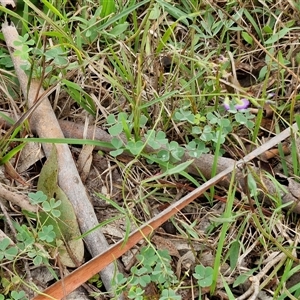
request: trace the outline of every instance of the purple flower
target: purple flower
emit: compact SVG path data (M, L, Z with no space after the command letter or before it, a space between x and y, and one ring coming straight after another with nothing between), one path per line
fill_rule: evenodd
M275 93L268 93L266 98L267 98L265 102L265 104L272 104L273 105L277 103L273 100L270 99L273 99L275 97Z
M249 107L250 101L248 99L244 98L240 99L234 99L234 106L236 110L243 110ZM231 101L230 102L229 97L226 97L223 104L224 104L225 109L228 110L230 109L230 105Z

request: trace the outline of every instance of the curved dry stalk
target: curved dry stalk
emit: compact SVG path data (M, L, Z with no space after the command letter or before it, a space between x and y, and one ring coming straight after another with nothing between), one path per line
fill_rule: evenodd
M18 48L14 45L14 41L18 39L18 34L15 27L5 22L2 27L2 31L13 61L15 70L23 93L28 102L28 107L36 106L36 99L43 98L39 100L39 104L30 118L30 125L37 133L39 137L50 138L65 138L50 104L42 88L40 83L34 80L31 81L28 90L28 79L24 71L21 69L22 61L19 57L14 56L14 50ZM81 181L69 148L66 144L56 145L58 156L58 163L59 167L58 182L59 185L68 197L74 208L82 234L94 228L98 225L97 218L84 186ZM109 245L100 229L96 229L85 237L86 244L92 256L95 256L107 249ZM111 282L115 272L115 266L111 264L101 272L101 278L106 289L109 291L111 290ZM51 144L43 144L43 148L46 156L49 156L52 146Z

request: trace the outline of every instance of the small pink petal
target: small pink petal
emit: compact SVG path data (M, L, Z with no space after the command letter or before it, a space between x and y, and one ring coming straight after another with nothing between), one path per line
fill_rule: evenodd
M237 110L242 110L248 108L248 107L250 103L250 101L248 99L244 98L241 99L242 103L239 103L234 106ZM229 110L230 108L230 104L228 102L224 102L223 104L226 110Z

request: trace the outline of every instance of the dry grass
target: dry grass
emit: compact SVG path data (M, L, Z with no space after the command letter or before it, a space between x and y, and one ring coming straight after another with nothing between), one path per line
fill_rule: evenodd
M233 129L224 136L225 141L217 140L200 141L210 154L239 159L293 123L299 112L299 24L300 8L293 1L209 1L149 2L123 15L135 2L115 3L116 12L111 15L102 15L92 20L99 7L90 1L61 3L59 16L52 7L44 8L50 19L42 19L42 13L36 9L30 12L29 36L35 43L29 56L33 78L37 73L45 90L58 82L55 90L50 96L50 101L58 119L103 129L111 134L112 125L107 122L109 116L114 115L117 120L121 112L126 112L129 119L115 122L122 125L123 142L144 141L145 134L151 129L164 132L168 140L176 142L175 150L189 151L186 146L201 135L196 130L210 129L212 134L224 131L224 127L209 121L208 114L217 113L216 119L229 120ZM299 291L298 255L299 223L297 215L283 208L280 189L287 187L289 178L299 179L299 138L297 133L277 150L255 160L254 164L264 172L270 173L278 190L265 202L258 198L256 192L265 189L259 177L244 170L249 190L242 190L239 185L229 187L237 193L228 194L228 189L216 187L192 203L154 234L162 238L156 247L179 253L180 257L172 256L171 265L180 283L171 287L184 299L200 298L205 299L298 299ZM109 151L100 153L93 151L90 165L80 171L100 223L122 213L122 218L103 228L108 242L113 243L125 236L125 231L139 226L203 182L204 177L193 175L194 182L180 173L146 183L145 180L157 175L177 162L174 153L168 162L158 155L149 159L141 150L130 155L123 153L115 158ZM26 111L27 105L22 95L8 57L6 46L2 43L0 65L1 94L0 109L15 119ZM45 159L33 160L23 173L18 173L23 163L21 151L9 159L16 172L9 175L3 166L0 182L12 191L26 193L36 190L37 178ZM226 97L246 97L251 100L250 110L254 123L252 128L236 120L235 115L224 110L223 102ZM219 269L219 279L212 285L199 288L192 276L198 264ZM21 224L28 224L28 220L17 207L6 206L9 218ZM128 253L121 263L125 273L129 276L133 257ZM31 262L25 267L18 262L18 277L29 276ZM33 135L26 120L17 134L22 137ZM4 143L0 149L3 157L18 144ZM81 154L81 148L70 146L73 156L76 161ZM1 133L4 138L9 126L0 118ZM37 48L43 53L60 48L61 52L44 56L35 52ZM161 293L157 284L154 294L146 290L153 299L159 299ZM10 237L5 220L0 228ZM194 254L187 264L184 258L189 251ZM7 277L9 267L2 264L2 270ZM67 60L66 65L60 65L59 56ZM18 289L18 285L11 285L8 290ZM284 174L287 178L275 176L277 172ZM2 283L1 290L3 294L7 291ZM141 125L143 115L148 121ZM232 200L232 210L226 213ZM26 185L20 183L19 174ZM296 187L294 196L299 199ZM20 32L25 29L20 22ZM195 118L190 120L188 113Z

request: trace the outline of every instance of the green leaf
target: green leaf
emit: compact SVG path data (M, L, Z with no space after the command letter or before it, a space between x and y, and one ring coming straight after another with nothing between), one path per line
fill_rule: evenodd
M201 287L207 287L211 286L213 279L213 269L210 267L205 267L202 265L197 265L195 268L195 272L193 275L198 281L198 285Z
M252 196L256 196L258 193L257 184L254 178L250 172L247 175L247 181L248 185L251 195Z
M142 295L144 294L145 290L142 290L140 287L132 286L129 291L127 297L130 299L138 300L142 300L145 298Z
M152 8L150 13L149 18L151 20L158 19L161 14L161 10L159 5L157 4L159 3L155 3Z
M89 113L93 115L94 117L96 114L96 108L93 100L90 95L81 88L78 84L68 80L64 79L63 78L62 82L65 86L65 89L68 94L83 108Z
M117 273L119 274L115 274L117 275L113 277L113 285L119 286L123 285L127 282L127 278L121 273Z
M193 126L192 129L191 134L200 135L202 131L200 127L198 126Z
M157 154L157 158L162 161L165 162L169 161L170 157L170 153L169 151L162 149L164 150L160 150Z
M76 239L81 235L78 225L76 216L72 205L65 194L57 184L58 169L57 154L56 146L53 146L52 150L41 171L37 187L47 196L49 200L43 203L43 207L49 212L39 212L40 220L44 227L52 224L54 233L56 234L56 238L68 242L68 245L74 255L79 262L83 260L84 251L84 247L82 239ZM63 245L59 245L58 249L62 263L66 266L75 267L75 265L68 253L65 246ZM60 213L60 219L56 218Z
M192 224L187 224L184 222L180 222L182 226L183 226L185 230L188 234L188 235L192 237L192 238L199 239L199 237L197 233L194 229L195 228L193 228L196 224L195 220Z
M197 125L201 123L206 122L206 117L199 114L196 114L195 117L195 124L197 124Z
M118 149L122 147L123 145L123 141L120 139L116 137L114 137L111 139L111 143L114 148Z
M182 298L181 296L176 294L176 292L172 289L164 289L161 294L161 296L159 300L181 300Z
M45 202L47 199L47 195L45 195L42 191L38 191L35 193L28 193L29 200L31 204L35 205Z
M125 112L121 112L119 113L117 118L119 122L126 121L128 120L128 114Z
M133 142L135 141L129 141L126 146L126 147L133 155L137 155L141 153L141 152L144 147L144 143L141 141Z
M115 37L118 37L120 35L128 28L129 24L128 22L124 22L126 23L116 25L113 29L109 31L109 34Z
M134 275L132 282L131 280L131 284L136 286L137 285L141 285L139 286L145 287L151 282L151 278L150 275L146 274L144 275L138 274L137 273L135 277Z
M283 28L279 31L274 34L272 34L272 35L269 39L265 41L265 45L273 44L277 42L282 38L290 31L291 31L291 28L285 27Z
M172 148L172 145L171 144L173 141L170 143L170 152L173 158L173 162L175 158L175 161L180 161L182 157L184 154L184 148L180 146Z
M268 34L272 34L273 32L272 28L268 25L267 25L262 28L263 32L267 33Z
M236 121L241 124L243 125L247 122L247 118L241 113L237 113L235 116Z
M222 127L229 127L231 124L230 120L228 119L220 119L219 125Z
M182 163L176 166L171 168L172 169L168 169L166 172L163 173L167 176L180 173L181 172L185 170L188 166L192 164L194 160L189 160L187 161Z
M33 264L36 266L40 266L42 264L43 260L42 256L37 255L33 260Z
M219 118L214 114L211 112L209 112L206 117L207 117L207 120L212 124L217 124L219 122Z
M51 211L51 207L48 201L45 201L42 205L44 211L46 212L50 212Z
M11 158L17 154L17 153L21 151L21 150L25 145L25 143L23 143L13 148L5 155L4 156L4 157L0 159L0 165L1 165L11 160Z
M0 250L2 251L6 250L6 249L9 245L10 244L10 240L7 238L5 238L1 240L0 243Z
M45 57L46 57L46 61L54 60L54 63L58 65L64 65L68 63L68 59L66 58L67 52L64 52L61 47L55 47L51 48L44 53Z
M121 123L117 123L115 124L109 128L108 127L108 131L112 136L116 136L122 133L123 131L123 124Z
M13 260L16 256L18 253L18 248L16 247L12 247L8 248L5 252L5 255L8 260Z
M40 240L45 241L49 243L53 242L56 237L56 235L54 231L53 230L53 225L51 225L45 226L45 225L41 228L43 229L39 232L38 233L38 238L39 236Z
M112 155L114 157L116 157L124 152L124 149L116 149L118 150L113 150L109 152L111 156Z
M239 256L240 244L238 240L235 240L235 241L231 243L229 250L230 266L230 267L232 271L235 267L237 263L237 262Z
M15 121L2 112L0 110L0 115L2 119L6 121L8 124L13 125L15 124Z
M57 187L58 167L57 158L57 151L55 146L53 146L50 155L44 165L40 173L39 180L38 179L37 190L42 192L47 196L47 200L53 198L55 191Z
M201 140L205 142L207 142L211 141L214 137L214 135L210 132L206 132L204 130L200 137Z
M141 262L144 266L152 266L156 264L157 260L157 256L153 248L147 247L143 247L140 252L141 253L137 255L137 260Z
M253 274L256 270L257 269L252 269L243 274L239 275L236 279L233 284L233 288L234 288L244 283L249 277L253 275Z
M247 43L251 45L253 45L253 39L247 32L243 31L242 34L242 36Z
M265 78L266 75L268 70L268 66L263 66L260 71L259 74L258 80L261 81Z
M16 291L12 291L11 293L11 297L15 300L22 300L27 299L26 295L24 291L18 291L20 292Z
M27 226L25 225L20 226L17 222L14 222L14 226L16 229L18 233L17 234L17 240L26 247L27 247L33 244L35 240L32 234L29 230Z
M159 3L161 7L173 17L174 17L174 19L179 21L179 20L185 25L188 27L189 27L189 23L187 20L188 17L189 19L189 15L185 13L185 12L174 6L166 1L161 0L157 0L157 3Z
M140 121L139 124L140 128L141 128L145 127L146 123L147 125L148 119L145 115L142 114L140 117Z
M190 156L194 158L197 158L201 156L201 154L206 153L210 150L209 149L205 147L205 143L199 140L194 140L190 142L186 145L186 147Z
M104 18L110 15L116 11L116 5L115 1L109 0L101 0L100 3L100 4L102 7L100 17L103 18Z
M180 110L175 113L175 119L182 121L186 121L185 120L192 124L196 123L195 122L195 115L190 111L183 109L185 108L180 108Z
M61 214L59 210L55 209L56 208L60 206L61 202L61 200L57 200L57 201L53 198L52 198L48 201L46 201L42 203L42 205L44 212L50 213L53 217L57 218L60 217Z
M168 139L166 139L166 136L164 132L162 131L158 131L157 133L152 129L145 134L145 137L149 145L150 146L154 149L157 150L161 148L162 146L167 144L168 143Z
M112 114L111 114L107 116L106 122L108 125L112 125L116 123L116 120L114 115Z

